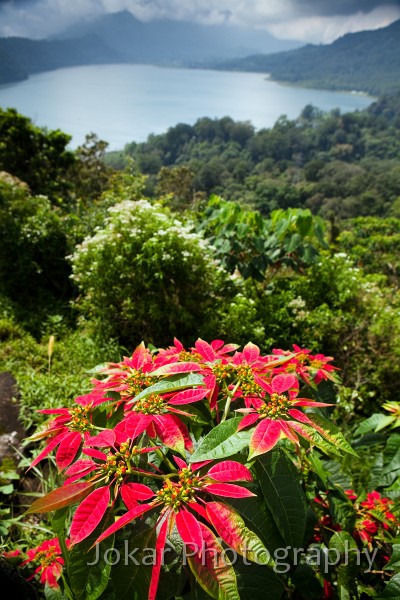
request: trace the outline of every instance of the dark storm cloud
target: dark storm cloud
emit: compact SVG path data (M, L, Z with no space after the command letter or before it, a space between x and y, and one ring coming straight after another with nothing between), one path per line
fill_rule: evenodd
M315 42L329 42L348 32L383 27L400 18L400 0L189 0L0 0L0 36L19 35L30 37L45 37L62 30L72 23L84 19L92 19L102 14L128 10L139 20L170 19L211 24L220 23L240 24L269 31L278 37Z
M313 0L291 0L291 4L294 10L299 13L303 12L308 15L321 16L327 16L352 15L360 12L364 13L368 13L383 6L400 8L400 0Z

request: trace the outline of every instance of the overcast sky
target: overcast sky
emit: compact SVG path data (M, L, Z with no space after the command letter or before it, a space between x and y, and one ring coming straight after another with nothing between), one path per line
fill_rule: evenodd
M192 21L210 24L215 23L228 23L245 25L267 30L277 37L315 43L328 43L346 33L383 27L400 18L400 0L0 0L0 37L13 35L40 38L56 33L77 20L88 19L107 13L128 9L135 16L141 20L148 20L163 18Z

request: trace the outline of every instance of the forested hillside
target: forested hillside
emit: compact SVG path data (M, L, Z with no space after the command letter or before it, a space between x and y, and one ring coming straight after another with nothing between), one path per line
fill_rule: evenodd
M221 119L202 118L193 125L179 124L161 135L151 135L144 144L131 143L127 145L123 153L112 153L107 158L111 164L122 166L128 157L133 158L139 170L148 176L147 188L150 194L157 192L171 192L179 203L189 205L193 196L215 193L256 209L265 215L278 208L307 208L327 219L340 219L365 215L400 216L400 142L399 138L400 114L399 96L391 94L374 103L367 110L345 114L335 111L323 113L311 106L306 107L295 121L282 116L272 128L255 131L251 123L237 123L228 117Z
M382 94L399 88L400 70L400 21L396 21L387 27L378 30L347 34L328 45L315 45L309 44L299 49L267 56L259 54L221 64L219 68L269 73L273 79L310 87L341 90L352 90L368 92L374 95Z
M33 40L26 38L11 37L7 38L0 38L0 73L2 83L8 83L20 79L26 78L29 74L66 67L90 64L98 64L123 62L122 58L118 53L107 46L103 40L96 36L86 36L85 38L62 40Z
M3 576L28 599L111 600L125 596L165 600L201 598L257 599L282 600L381 600L398 598L400 519L400 404L397 397L400 372L400 98L391 94L357 114L321 113L309 105L295 121L283 117L270 129L255 132L250 123L202 118L193 126L181 124L141 144L129 143L124 152L106 155L107 145L93 134L75 151L68 150L68 133L42 130L12 109L0 110L0 373L10 386L0 416L17 411L18 431L4 430L6 449L0 464L0 564ZM197 549L187 568L183 547L205 542L220 561L200 564ZM161 551L168 538L172 545L167 564L145 565L146 551ZM106 557L121 556L125 546L138 563L95 558L97 542ZM223 548L217 533L236 559L222 565ZM332 557L327 569L311 559Z

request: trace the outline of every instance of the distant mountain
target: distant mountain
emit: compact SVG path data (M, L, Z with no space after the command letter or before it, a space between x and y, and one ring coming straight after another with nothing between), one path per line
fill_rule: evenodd
M273 79L310 87L340 90L354 90L368 92L375 95L394 90L400 90L400 20L384 28L377 30L348 34L327 45L308 45L291 51L268 55L258 54L241 59L221 62L217 68L269 73Z
M81 39L59 40L34 40L14 37L6 38L0 38L0 75L7 64L7 56L11 63L11 71L5 71L4 83L26 78L30 74L65 67L87 64L97 64L121 62L121 56L114 50L108 47L105 42L96 36L92 35Z
M257 52L268 53L292 49L301 46L300 42L278 40L268 33L248 28L226 25L204 25L187 22L165 20L142 22L136 19L128 10L116 13L108 14L91 21L77 23L56 36L57 39L77 38L91 34L97 35L109 46L125 57L127 61L151 63L184 64L244 56Z

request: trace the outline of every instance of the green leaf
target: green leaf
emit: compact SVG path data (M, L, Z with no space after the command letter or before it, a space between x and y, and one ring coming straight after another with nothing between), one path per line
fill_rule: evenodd
M353 435L362 435L371 431L376 432L390 424L397 417L382 414L380 413L375 413L362 422L355 431Z
M69 566L69 578L71 587L76 597L76 600L96 600L103 592L107 586L111 569L111 564L115 557L109 550L113 547L114 536L110 536L94 548L91 548L96 540L113 522L113 510L108 510L102 520L93 532L84 540L73 547L70 553Z
M119 600L142 600L147 597L152 573L152 560L154 559L151 550L155 548L156 538L156 528L151 528L140 532L126 540L124 546L120 551L124 558L117 563L112 569L111 574L115 594Z
M400 469L400 434L393 434L388 438L386 446L384 453L384 468L381 475L392 474L394 477Z
M378 597L377 595L375 600L398 600L400 597L400 574L396 574L390 579L383 592Z
M259 457L255 464L256 471L264 498L271 513L278 529L284 540L285 544L295 548L302 546L305 531L307 510L306 498L300 484L298 473L290 459L279 449L277 449Z
M51 519L51 527L57 534L64 531L65 524L70 508L67 506L55 511Z
M134 399L127 403L135 402L140 399L146 397L151 394L160 394L174 391L194 386L204 385L203 377L197 374L191 373L183 376L181 375L176 375L162 380L147 388L138 394Z
M242 417L235 417L217 425L212 431L207 434L191 457L191 462L199 462L205 460L210 460L219 459L231 456L246 447L249 443L251 435L250 431L236 431Z
M200 523L204 544L204 549L201 555L188 556L188 564L199 585L215 600L240 600L235 572L229 560L228 556L224 554L223 548L209 528Z
M278 530L275 522L270 511L264 501L262 504L259 498L252 498L240 499L228 498L224 501L232 506L235 510L243 516L246 522L254 533L263 541L266 547L271 553L280 548L284 547L284 542Z
M65 600L68 598L67 597L59 588L55 588L51 587L46 583L44 589L44 596L45 600Z
M0 486L0 493L8 495L12 494L14 490L13 484L5 484L7 485Z
M341 432L336 425L335 425L329 420L319 414L315 413L307 413L307 415L310 419L314 423L320 428L318 432L334 445L338 449L358 457L357 454L346 440Z
M308 564L299 564L291 577L291 582L295 587L297 592L300 593L302 599L307 600L320 600L323 596L323 590L322 586L318 580L314 569Z
M335 565L338 585L340 593L340 598L352 597L352 593L355 591L356 579L359 569L359 558L357 545L352 536L344 530L333 534L329 543L329 550L336 550L339 554L340 566Z
M384 566L384 570L392 570L396 571L396 572L400 570L400 544L394 544L392 548L392 555L389 562Z
M275 572L269 567L262 565L245 563L240 559L235 562L234 568L238 578L238 588L240 597L244 600L278 600L280 599L284 590L284 586Z

